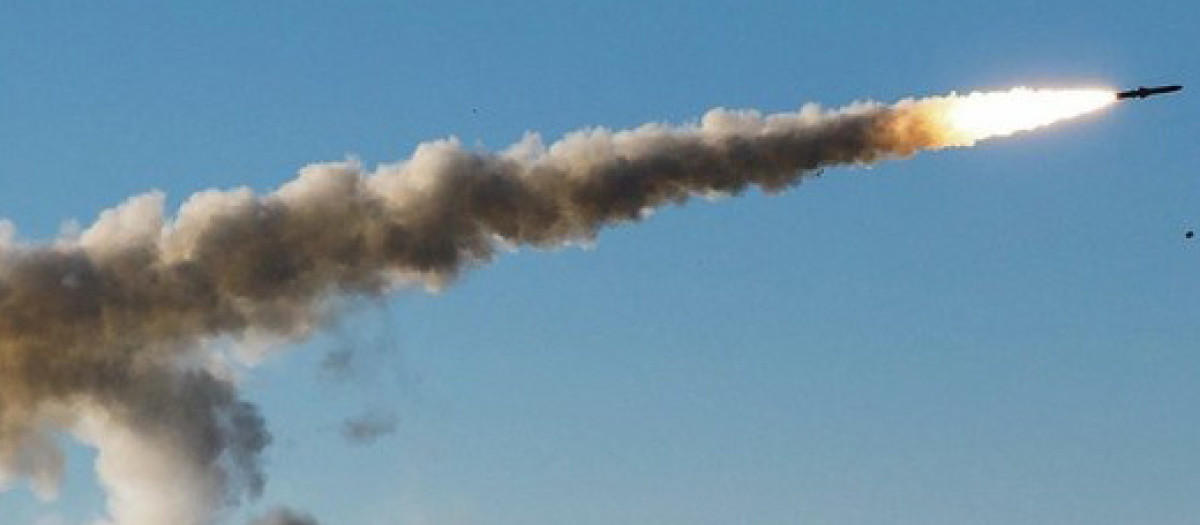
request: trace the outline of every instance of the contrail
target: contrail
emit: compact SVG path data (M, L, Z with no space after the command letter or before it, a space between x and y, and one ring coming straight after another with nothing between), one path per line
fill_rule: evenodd
M258 455L271 440L258 409L241 398L218 341L245 341L265 336L294 340L310 334L335 312L337 297L379 296L408 285L440 289L468 268L486 262L503 246L551 246L594 238L603 227L639 219L650 209L702 195L735 194L751 187L780 192L825 167L869 164L1030 129L1098 109L1116 100L1113 90L1018 90L941 96L890 104L858 103L833 111L810 105L797 112L765 115L752 111L713 110L689 125L648 124L631 130L584 129L546 146L533 134L500 153L474 151L451 139L420 144L408 160L369 171L353 161L312 165L271 194L256 195L247 189L202 192L188 198L174 217L164 216L164 195L150 192L107 211L77 237L46 243L18 243L11 223L0 223L0 485L23 478L43 497L53 497L63 467L53 436L65 432L98 449L97 474L108 495L108 523L119 525L208 525L219 522L224 508L261 492L265 479Z

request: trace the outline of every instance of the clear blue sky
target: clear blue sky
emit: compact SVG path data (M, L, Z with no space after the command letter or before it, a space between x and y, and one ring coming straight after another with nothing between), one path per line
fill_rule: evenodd
M1188 524L1200 522L1200 243L1183 240L1185 229L1200 226L1200 97L1185 93L1122 106L1038 133L863 169L839 169L781 196L750 195L663 210L642 224L606 232L594 248L509 254L438 296L411 292L349 316L343 325L274 359L248 380L248 395L262 406L277 440L268 453L269 488L253 511L278 503L307 509L326 525L425 524L1069 525ZM306 163L357 157L370 164L402 159L421 141L455 134L468 143L501 148L531 129L552 137L579 126L627 127L648 121L688 122L715 105L785 112L811 100L828 104L1020 85L1200 84L1196 2L985 1L923 2L637 2L6 2L0 12L0 215L16 221L24 239L51 239L66 219L85 223L131 194L162 188L174 204L198 189L245 185L269 191ZM67 484L59 502L41 505L23 487L0 495L0 523L22 525L52 514L77 524L104 509L87 450L72 446ZM367 447L349 447L337 435L338 421L380 406L398 411L400 431ZM348 344L364 349L372 370L350 384L321 381L316 367L324 352Z

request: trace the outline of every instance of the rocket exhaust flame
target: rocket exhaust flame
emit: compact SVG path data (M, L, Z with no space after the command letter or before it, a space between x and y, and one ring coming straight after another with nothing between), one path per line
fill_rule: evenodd
M369 172L351 162L312 165L272 194L257 196L246 189L201 192L188 199L174 218L164 217L162 194L141 195L105 213L79 237L42 245L13 242L12 226L0 222L0 480L28 479L48 497L53 494L61 463L52 435L65 431L98 448L97 473L108 494L108 518L116 525L209 525L219 521L223 506L260 492L265 481L258 456L271 439L256 408L243 399L221 363L228 357L209 343L220 337L247 340L263 334L294 339L308 335L335 311L331 298L384 294L409 284L440 289L465 269L493 258L500 244L546 246L593 238L603 227L636 220L648 209L712 193L735 194L751 186L781 191L824 167L867 164L1028 130L1103 107L1116 100L1112 90L1018 90L941 96L892 104L858 103L836 111L807 106L797 112L764 116L752 111L710 110L697 124L678 126L650 124L628 131L584 129L546 147L533 134L501 153L470 151L452 139L421 144L409 160Z
M1032 130L1056 122L1089 113L1114 103L1118 100L1112 91L1103 89L1083 90L1037 90L1018 88L1007 92L975 93L960 97L952 97L945 115L952 133L962 136L965 142L1010 135L1017 132Z

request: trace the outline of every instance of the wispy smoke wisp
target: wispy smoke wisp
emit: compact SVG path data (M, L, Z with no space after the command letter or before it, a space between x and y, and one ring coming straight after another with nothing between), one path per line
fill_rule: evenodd
M370 444L383 437L393 433L396 429L399 422L397 417L393 412L374 410L344 421L341 428L341 433L344 439L351 444L360 445Z
M315 519L308 515L284 508L277 508L251 523L250 525L319 525Z

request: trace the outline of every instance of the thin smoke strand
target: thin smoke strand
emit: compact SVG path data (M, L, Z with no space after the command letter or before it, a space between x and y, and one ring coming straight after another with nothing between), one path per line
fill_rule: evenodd
M271 440L258 409L243 399L209 343L216 337L249 340L262 335L298 340L336 313L337 296L377 296L409 284L441 289L467 268L488 261L502 245L550 246L593 238L605 226L637 220L649 209L702 195L738 193L752 186L779 192L826 166L866 164L930 149L969 145L982 136L965 136L948 124L946 114L955 97L938 97L886 106L862 102L834 112L808 105L798 112L765 116L749 111L712 110L693 126L650 124L629 131L583 130L545 147L533 134L499 154L468 150L452 139L421 144L409 160L369 172L351 162L312 165L272 194L257 196L247 189L201 192L186 200L174 219L165 218L162 193L142 194L107 212L77 238L42 244L15 243L12 225L0 224L0 480L26 478L44 497L54 497L63 461L51 439L63 430L98 448L97 473L107 493L110 521L118 525L208 525L219 520L222 508L262 492L265 478L258 456ZM149 487L171 492L153 503L138 497Z

